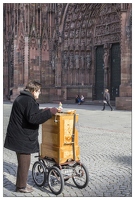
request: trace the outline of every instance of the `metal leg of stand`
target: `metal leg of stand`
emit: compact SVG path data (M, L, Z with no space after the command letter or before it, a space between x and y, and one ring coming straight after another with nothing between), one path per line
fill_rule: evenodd
M76 158L75 153L75 128L76 118L76 114L74 114L73 119L73 129L72 140L73 154L73 158L75 161L75 156Z

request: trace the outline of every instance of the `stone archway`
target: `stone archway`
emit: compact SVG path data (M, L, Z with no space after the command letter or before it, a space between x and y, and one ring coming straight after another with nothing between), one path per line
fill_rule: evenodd
M85 86L92 86L90 90L91 90L91 96L88 97L92 99L98 95L96 91L100 91L96 87L96 83L97 79L95 75L96 71L96 58L95 47L102 45L104 46L104 52L108 51L108 56L110 60L110 48L112 44L120 42L120 4L69 4L66 10L66 16L64 20L63 33L63 44L61 48L62 56L62 82L63 86L78 86L76 87ZM107 66L103 66L104 72L104 86L102 89L103 91L105 86L110 88L111 72L111 64L109 59Z

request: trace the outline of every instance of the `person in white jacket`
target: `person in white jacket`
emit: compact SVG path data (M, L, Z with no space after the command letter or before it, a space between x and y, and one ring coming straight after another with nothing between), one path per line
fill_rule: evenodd
M78 103L79 105L84 102L84 97L85 96L81 95L80 102Z

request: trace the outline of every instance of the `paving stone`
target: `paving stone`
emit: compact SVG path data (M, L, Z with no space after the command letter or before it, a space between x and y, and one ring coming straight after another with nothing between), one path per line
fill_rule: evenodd
M71 179L66 182L63 190L59 197L132 197L132 149L131 126L131 111L125 111L115 110L112 112L108 110L102 112L100 106L88 105L81 105L81 106L70 104L63 104L64 111L75 109L79 116L79 121L76 128L78 128L79 134L80 158L81 162L87 167L89 174L90 179L89 183L87 187L82 189L77 188ZM19 193L15 192L15 187L17 164L16 156L14 152L4 148L3 155L3 197L57 197L50 190L48 186L46 187L37 187L34 182L32 176L32 167L37 158L33 157L38 154L32 154L31 159L31 163L28 178L28 182L35 190L30 194ZM3 127L4 136L3 139L4 141L7 126L9 119L12 103L4 103L3 116L4 114ZM40 107L50 107L54 106L58 107L58 104L41 104ZM41 125L39 131L40 135L39 140L41 140Z

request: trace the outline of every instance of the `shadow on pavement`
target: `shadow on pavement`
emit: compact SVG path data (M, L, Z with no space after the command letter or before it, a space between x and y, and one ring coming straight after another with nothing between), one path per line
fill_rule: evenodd
M120 163L124 165L128 165L131 166L132 164L132 156L118 156L114 158L115 162Z

